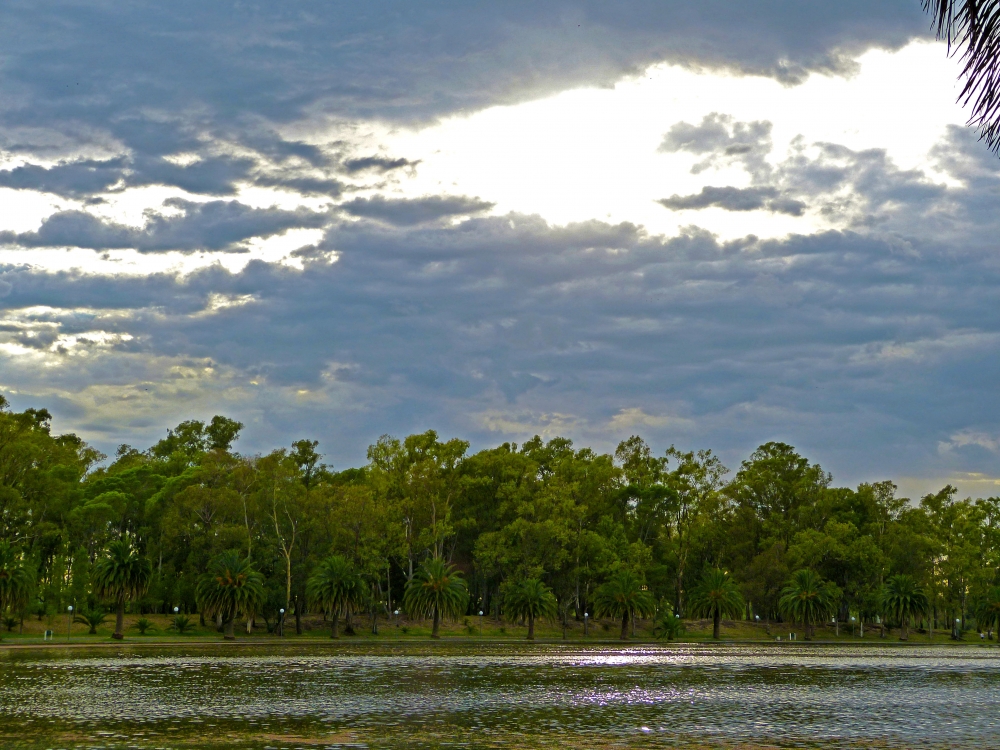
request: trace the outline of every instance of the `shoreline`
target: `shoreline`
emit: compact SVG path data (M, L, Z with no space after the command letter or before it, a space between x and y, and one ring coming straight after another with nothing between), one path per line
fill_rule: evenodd
M58 641L0 641L0 653L52 649L62 650L128 648L195 648L214 647L237 648L260 647L320 647L328 649L350 647L395 648L402 646L414 646L438 648L461 646L505 646L518 647L553 646L614 648L653 647L657 648L767 646L779 649L788 647L899 648L904 650L915 648L968 648L991 649L1000 648L1000 643L964 641L940 642L901 641L897 639L848 641L842 640L784 641L744 639L674 641L601 639L575 640L551 639L502 639L455 637L435 640L428 638L365 638L347 637L335 640L312 637L277 638L273 637L245 637L230 641L219 639L195 638L181 640L177 638L161 639L147 638Z

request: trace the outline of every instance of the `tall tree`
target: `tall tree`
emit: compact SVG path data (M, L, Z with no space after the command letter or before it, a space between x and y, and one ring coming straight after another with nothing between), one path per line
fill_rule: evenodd
M331 638L339 638L338 618L351 612L363 601L364 595L363 582L352 564L341 555L333 555L320 562L307 582L307 595L311 604L320 608L327 614L331 622Z
M431 638L440 638L440 623L442 617L457 616L466 610L468 599L467 585L460 572L453 565L445 563L441 558L433 558L422 563L407 586L404 595L404 608L413 616L431 616L433 623Z
M689 602L694 612L711 617L713 621L713 639L719 640L721 619L725 616L736 617L743 613L745 603L737 585L728 572L716 568L706 571L698 585L692 590Z
M783 615L794 621L803 622L806 640L811 640L814 634L815 624L826 619L834 610L838 593L837 589L811 569L802 569L795 572L781 593L779 607Z
M251 562L235 550L229 550L218 555L211 560L205 574L199 579L197 589L198 602L207 616L220 616L223 622L224 640L235 640L234 629L234 620L239 617L252 617L264 602L264 583L263 576L255 570Z
M628 625L639 617L651 616L656 610L655 601L642 581L635 573L627 569L622 569L615 573L595 592L594 601L596 612L599 616L607 616L621 620L620 640L628 639Z
M882 594L882 604L885 614L895 619L900 625L901 631L900 640L908 640L908 628L912 620L916 617L922 615L927 611L928 605L927 597L924 591L911 576L903 574L891 576L886 582Z
M125 605L127 601L138 599L144 595L149 585L152 574L152 567L150 561L136 549L129 538L123 538L111 542L105 555L96 562L92 575L92 582L97 596L111 600L116 608L116 625L112 638L123 639Z
M530 578L516 583L509 587L504 600L505 612L515 618L525 618L528 623L528 629L527 640L534 640L534 627L536 618L555 617L557 612L557 600L551 589L537 578Z

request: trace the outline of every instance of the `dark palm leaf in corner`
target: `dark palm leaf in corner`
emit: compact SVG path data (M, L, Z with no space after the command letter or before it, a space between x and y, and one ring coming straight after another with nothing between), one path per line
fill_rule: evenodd
M923 0L923 9L931 14L938 38L946 41L950 51L954 48L963 48L961 55L964 65L962 73L965 83L959 98L963 105L973 104L969 125L979 128L982 139L995 154L1000 150L1000 3L995 0Z

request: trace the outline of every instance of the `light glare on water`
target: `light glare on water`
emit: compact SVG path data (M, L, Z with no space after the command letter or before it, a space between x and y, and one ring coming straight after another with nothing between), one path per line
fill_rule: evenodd
M609 647L438 644L252 646L192 648L132 648L0 653L0 741L5 748L147 748L432 747L456 743L466 747L820 747L979 748L995 746L1000 730L1000 674L995 649L926 647L882 648L729 646Z

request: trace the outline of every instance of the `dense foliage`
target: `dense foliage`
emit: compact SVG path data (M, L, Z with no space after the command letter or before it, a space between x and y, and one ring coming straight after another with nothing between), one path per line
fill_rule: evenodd
M283 608L297 627L305 611L363 618L372 628L395 608L437 619L483 611L492 617L581 619L585 613L615 617L626 636L630 622L658 611L723 618L800 621L811 627L819 618L949 628L951 622L994 628L1000 620L1000 499L959 500L952 486L912 502L898 497L891 481L835 488L829 474L782 442L762 445L732 473L710 451L654 453L641 438L631 437L609 456L558 438L503 445L469 454L468 443L427 432L400 440L384 436L368 449L367 465L338 472L323 464L315 442L304 439L264 455L241 455L231 448L243 425L223 417L182 423L145 451L124 445L108 460L73 435L54 435L45 409L15 413L0 403L0 616L50 616L71 606L88 617L120 604L135 613L217 614L227 623L248 616L275 625Z

